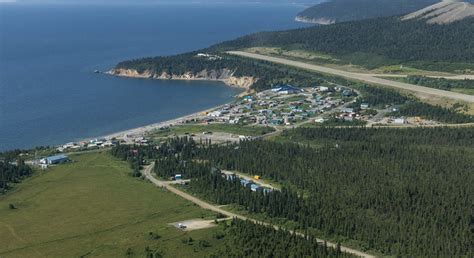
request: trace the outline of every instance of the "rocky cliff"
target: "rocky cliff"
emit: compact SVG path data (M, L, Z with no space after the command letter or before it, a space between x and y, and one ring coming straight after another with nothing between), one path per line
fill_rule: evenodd
M189 72L182 74L171 74L164 72L160 74L153 71L147 70L140 73L136 70L132 69L114 69L106 73L117 76L136 78L158 79L165 80L202 80L221 81L230 86L243 88L248 89L259 79L251 76L239 76L241 77L234 76L234 72L228 69L212 70L205 70L195 73Z

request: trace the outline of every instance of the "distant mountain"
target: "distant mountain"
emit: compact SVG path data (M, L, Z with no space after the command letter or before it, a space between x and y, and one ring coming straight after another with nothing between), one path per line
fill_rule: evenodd
M321 2L323 0L0 0L0 4L3 1L7 1L21 3L48 4L82 4L86 5L91 4L118 4L122 5L133 4L151 4L170 3L175 4L177 3L182 4L186 4L188 3L193 4L206 3L204 4L221 3L275 3L302 4L316 4Z
M441 0L330 0L330 1L319 4L309 8L303 11L297 15L296 20L298 21L321 24L330 24L340 22L359 20L373 18L407 14L439 2Z
M448 0L425 8L415 12L407 15L402 18L404 20L416 19L421 20L425 20L429 24L447 24L451 23L468 18L469 17L474 17L474 5L470 3L460 1Z

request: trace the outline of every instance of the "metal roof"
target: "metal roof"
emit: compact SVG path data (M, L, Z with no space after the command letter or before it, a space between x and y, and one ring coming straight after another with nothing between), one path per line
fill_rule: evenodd
M51 156L46 158L47 160L52 161L59 160L68 159L68 156L64 155L65 154L61 154L59 155Z

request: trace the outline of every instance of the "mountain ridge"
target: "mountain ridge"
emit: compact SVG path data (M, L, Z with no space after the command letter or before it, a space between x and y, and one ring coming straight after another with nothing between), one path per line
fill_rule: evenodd
M438 25L448 24L465 19L470 17L474 17L474 5L470 3L462 1L447 0L430 6L409 14L401 18L405 21L414 19L421 20L425 20L429 24L440 24Z
M324 25L342 22L391 16L395 16L407 14L437 3L441 0L333 0L327 2L321 3L306 9L298 14L295 19L297 21Z

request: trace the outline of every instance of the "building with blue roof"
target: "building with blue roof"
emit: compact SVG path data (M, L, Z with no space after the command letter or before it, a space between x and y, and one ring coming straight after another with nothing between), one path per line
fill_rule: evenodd
M294 86L287 84L285 85L281 85L276 87L271 90L279 94L295 94L303 92L303 90Z
M245 186L249 184L250 182L248 180L242 179L241 178L240 183L244 186Z
M48 164L46 165L54 164L58 164L68 162L69 160L68 156L67 156L63 154L59 154L61 155L57 155L44 158L40 160L40 163L43 164Z
M251 191L257 192L256 191L261 187L259 185L255 184L251 184L250 187Z

